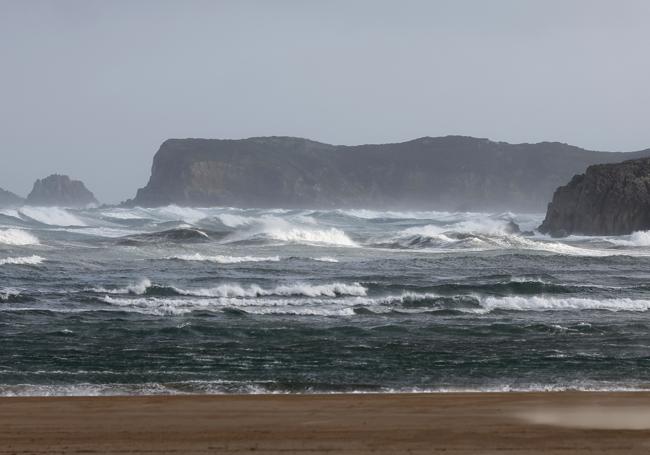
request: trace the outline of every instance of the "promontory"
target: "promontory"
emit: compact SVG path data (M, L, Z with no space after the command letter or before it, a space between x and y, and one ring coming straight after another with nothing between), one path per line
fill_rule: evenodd
M637 159L614 164L591 165L585 173L574 176L568 184L557 189L548 208L545 220L539 228L540 232L558 236L573 234L596 235L623 235L637 231L650 229L650 159Z
M199 139L169 139L163 143L154 158L150 180L126 205L155 206L167 205L308 208L349 208L471 210L485 211L504 210L538 212L544 209L556 188L591 164L618 162L625 159L650 156L650 150L632 153L595 152L556 142L545 142L533 144L513 144L463 136L425 137L401 143L351 146L339 146L293 137L261 137L237 140Z

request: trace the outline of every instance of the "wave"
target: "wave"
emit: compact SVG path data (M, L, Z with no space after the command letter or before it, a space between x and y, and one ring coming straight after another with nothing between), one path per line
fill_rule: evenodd
M564 311L587 310L605 310L615 312L623 311L638 312L644 312L650 310L650 300L645 300L625 298L605 299L577 298L577 297L566 298L531 296L529 297L512 296L508 297L487 297L481 300L481 307L489 312L497 310L518 311Z
M8 245L22 246L29 245L35 245L39 244L39 239L29 233L19 229L9 228L11 229L0 229L0 243Z
M186 207L182 207L175 205L171 205L162 207L155 209L149 209L154 213L160 217L167 219L183 221L192 224L194 224L208 216L203 210L195 208Z
M616 382L592 380L577 380L551 384L541 383L523 383L519 380L514 384L504 379L502 383L480 386L472 385L417 387L408 386L396 387L379 387L351 385L344 387L337 383L333 384L325 383L316 388L311 381L304 384L281 385L271 380L202 380L190 379L171 382L142 382L138 383L120 382L93 383L89 382L78 383L36 384L0 384L0 397L60 397L131 396L168 396L192 394L209 395L237 394L254 395L292 395L297 393L307 395L358 395L405 394L414 395L424 394L493 393L498 394L518 392L648 392L648 384L641 382ZM49 372L46 370L42 373L53 375L70 373L66 371ZM117 373L101 370L99 375ZM82 376L93 372L78 372Z
M340 260L330 257L313 257L315 258L310 258L311 260L319 262L338 263L339 261Z
M280 256L265 257L243 256L239 257L235 256L226 256L222 255L206 256L199 253L196 253L191 255L183 255L171 256L164 259L172 260L189 261L210 262L222 264L232 264L248 262L276 262L280 261Z
M299 302L292 299L262 299L250 300L237 297L226 297L206 299L202 298L161 298L155 297L123 298L106 295L101 300L106 303L117 306L126 311L160 316L171 315L181 315L199 311L222 312L232 314L259 314L329 316L350 316L355 314L353 307L333 305L314 305L314 303Z
M181 295L186 295L206 297L248 297L275 296L295 296L318 297L335 297L344 295L355 296L365 296L368 289L358 283L347 284L345 283L336 283L316 285L304 284L299 283L290 285L282 285L271 288L263 288L254 284L247 287L236 284L224 284L213 288L189 290L176 288Z
M525 236L517 233L508 233L508 225L502 222L494 224L490 222L485 224L478 224L482 229L472 230L473 223L460 223L456 226L462 230L456 231L451 231L439 226L431 225L408 228L388 239L374 243L372 246L395 249L412 249L453 251L457 250L474 251L497 250L523 250L545 252L562 255L602 257L615 255L630 254L626 251L602 249L585 248L559 242Z
M16 265L36 265L41 264L45 259L36 255L31 256L23 257L11 257L0 259L0 265L9 265L7 264Z
M640 247L645 247L650 246L650 231L636 231L629 235L627 239L609 239L608 241L613 244L621 246Z
M120 237L119 243L128 245L142 243L164 243L162 242L177 243L204 242L211 240L210 235L203 231L195 228L185 227L171 229L157 232L131 235Z
M153 285L151 281L146 278L144 278L134 284L132 284L122 288L109 288L99 287L88 289L89 291L98 293L117 294L129 294L142 295L146 293Z
M25 206L18 210L20 215L47 225L62 226L87 226L87 224L74 215L62 208L56 207L31 207Z
M359 246L342 230L335 227L324 228L319 226L315 219L301 214L292 216L290 220L274 215L265 214L256 218L228 214L219 216L220 220L227 226L239 228L223 241L227 243L243 243L273 241L321 246L325 245L330 246L355 247Z
M296 228L291 228L287 230L272 230L266 233L269 237L273 239L291 243L320 244L340 246L350 247L354 247L358 246L355 242L350 239L341 229L335 228L316 230Z
M342 316L384 314L426 314L446 316L463 315L481 316L495 312L556 312L589 310L619 312L645 312L650 310L650 300L623 298L608 298L602 299L571 297L566 298L542 296L514 296L500 297L469 295L455 295L447 296L436 293L424 293L406 292L398 295L368 296L366 288L358 284L333 283L324 285L295 284L266 289L256 285L246 286L227 284L207 289L157 288L153 286L144 288L140 285L119 290L107 294L127 293L145 295L137 298L105 295L101 300L109 304L118 306L126 310L161 315L175 315L198 311L236 312L243 314L270 314L328 316ZM171 290L172 294L155 295L161 289Z
M153 293L165 293L185 296L208 297L222 297L245 298L268 296L295 296L318 297L335 297L344 295L365 296L368 289L358 283L347 284L339 282L319 285L304 283L299 283L287 285L281 285L271 288L264 288L256 284L246 286L229 283L210 288L186 289L173 286L162 286L154 285L150 280L145 278L136 283L123 288L108 289L103 287L90 289L91 292L113 294L130 294L141 295Z

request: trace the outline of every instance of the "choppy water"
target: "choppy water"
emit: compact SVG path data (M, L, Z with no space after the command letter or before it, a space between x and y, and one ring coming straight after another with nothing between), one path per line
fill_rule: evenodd
M245 210L172 208L75 210L30 208L0 211L0 395L164 393L406 391L445 390L650 389L650 234L644 232L622 237L571 237L561 241L545 237L508 234L508 221L512 219L529 231L541 222L541 215L414 212Z

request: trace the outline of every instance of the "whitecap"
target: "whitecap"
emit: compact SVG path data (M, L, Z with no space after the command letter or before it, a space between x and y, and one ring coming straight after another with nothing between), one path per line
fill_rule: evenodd
M135 283L134 283L122 288L114 288L110 289L101 287L91 288L90 291L98 293L117 294L130 294L141 295L146 293L148 289L153 286L152 282L148 278L144 278Z
M619 238L609 239L609 243L610 242L616 245L624 246L639 247L643 247L650 246L650 231L636 231L631 234L625 238Z
M318 257L310 258L311 260L319 262L338 263L339 261L338 259L331 257L327 257L323 256L325 257Z
M569 298L546 297L536 296L510 296L508 297L486 297L480 300L480 304L483 309L487 311L501 310L518 311L553 311L598 310L606 310L616 312L620 311L643 312L650 310L650 300L624 298L606 299L597 299L573 297Z
M33 207L25 206L20 209L20 214L44 224L58 226L86 226L86 223L64 209L57 207Z
M180 255L167 257L164 259L188 261L209 262L224 264L232 264L248 262L276 262L280 261L280 256L265 257L243 256L234 256L216 255L208 256L198 253L189 255Z
M31 256L21 257L11 257L0 259L0 265L5 265L9 264L14 265L36 265L41 264L45 259L36 255Z
M8 229L0 230L0 243L11 245L21 246L28 245L34 245L39 244L39 240L33 235L29 233L19 229L10 228Z
M264 288L258 285L254 284L247 286L243 286L239 284L223 284L212 288L194 289L189 289L173 288L180 294L185 295L205 297L233 297L242 298L246 297L277 296L335 297L343 295L358 296L365 296L368 289L358 283L338 283L316 284L299 283L287 285L280 285L273 288Z

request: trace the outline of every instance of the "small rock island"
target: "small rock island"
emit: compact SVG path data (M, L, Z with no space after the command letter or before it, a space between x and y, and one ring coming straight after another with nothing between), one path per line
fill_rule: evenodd
M645 158L613 164L602 164L589 166L584 174L576 175L568 184L557 189L548 208L545 220L539 228L540 232L560 237L572 234L595 235L623 235L638 231L650 229L650 158Z
M99 204L92 192L87 189L83 182L76 180L72 180L69 176L65 175L53 174L43 179L39 179L35 182L32 190L26 200L27 205L50 206L58 206L74 208L78 208L85 207L92 204Z
M22 205L24 201L24 199L17 195L9 191L0 188L0 207L14 207Z

